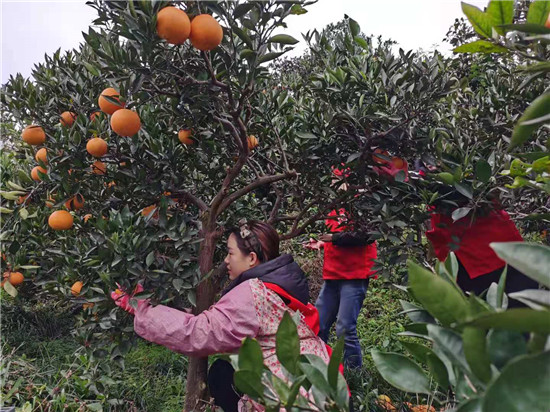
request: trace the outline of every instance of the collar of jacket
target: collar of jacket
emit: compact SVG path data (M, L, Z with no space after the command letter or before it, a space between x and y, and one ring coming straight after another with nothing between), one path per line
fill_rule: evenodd
M302 270L294 260L292 256L288 254L284 254L276 258L261 264L244 272L230 283L228 287L222 291L222 296L241 283L251 279L257 278L265 282L273 283L282 288L287 292L306 305L309 301L309 290L307 278Z

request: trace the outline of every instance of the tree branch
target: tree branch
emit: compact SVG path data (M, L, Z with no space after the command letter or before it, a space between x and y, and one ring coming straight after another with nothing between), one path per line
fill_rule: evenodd
M282 180L288 179L296 176L296 171L290 171L282 174L265 176L264 176L257 179L248 185L234 192L225 199L220 205L218 214L222 212L232 203L241 197L245 195L255 189L261 186Z
M189 192L180 190L171 190L171 197L180 197L185 200L197 206L201 211L205 211L208 209L208 205L201 199L197 197Z

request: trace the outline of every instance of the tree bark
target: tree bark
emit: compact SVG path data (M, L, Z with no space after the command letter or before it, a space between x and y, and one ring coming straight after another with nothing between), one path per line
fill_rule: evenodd
M186 394L184 411L190 412L203 409L199 402L207 400L207 388L206 384L207 372L207 357L200 358L190 357L187 371ZM202 277L207 275L212 269L216 244L218 237L217 233L213 230L208 230L204 235L199 254L199 266ZM199 284L196 290L196 306L193 311L194 314L198 314L210 307L214 301L216 292L212 277L209 277Z

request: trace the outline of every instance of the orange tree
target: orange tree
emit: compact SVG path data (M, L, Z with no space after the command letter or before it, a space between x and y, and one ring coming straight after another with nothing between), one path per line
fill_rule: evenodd
M264 219L279 225L285 239L300 235L338 203L353 197L353 192L336 193L331 187L332 142L311 138L304 124L294 125L294 98L289 91L262 91L272 86L266 64L288 51L297 40L281 32L287 15L304 13L308 2L188 2L169 9L166 2L91 2L98 14L94 27L84 34L85 45L62 56L59 51L34 68L32 81L17 74L3 88L2 99L5 118L20 128L22 140L11 141L21 159L3 186L3 220L2 249L13 268L27 269L37 295L44 291L85 303L78 336L92 358L121 361L133 338L130 318L116 309L108 296L117 284L130 291L141 281L152 300L180 308L190 304L196 314L210 307L223 282L223 247L219 244L225 229L242 217ZM190 411L205 394L206 359L190 359L185 406ZM100 395L109 383L101 377L110 373L109 361L96 370L88 389ZM167 13L182 21L174 28L161 17ZM17 295L15 287L6 281L6 292ZM184 7L190 22L181 14Z

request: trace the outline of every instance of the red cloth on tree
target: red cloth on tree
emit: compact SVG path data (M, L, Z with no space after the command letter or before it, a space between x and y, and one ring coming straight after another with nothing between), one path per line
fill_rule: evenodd
M433 246L437 257L441 262L445 260L450 251L454 252L472 279L494 271L505 266L505 262L498 257L489 244L493 242L505 242L524 241L514 223L504 210L493 210L488 216L478 217L472 222L471 216L467 216L454 222L450 216L437 213L433 213L431 217L431 229L425 233Z
M377 254L377 247L375 241L371 244L363 246L351 246L345 247L333 245L331 242L326 242L323 247L324 251L323 279L365 279L371 276L375 276L376 272L372 270ZM325 223L330 232L335 233L344 231L348 228L344 223L348 221L346 209L342 208L337 211L333 209L328 216L342 216L336 219L326 219Z

